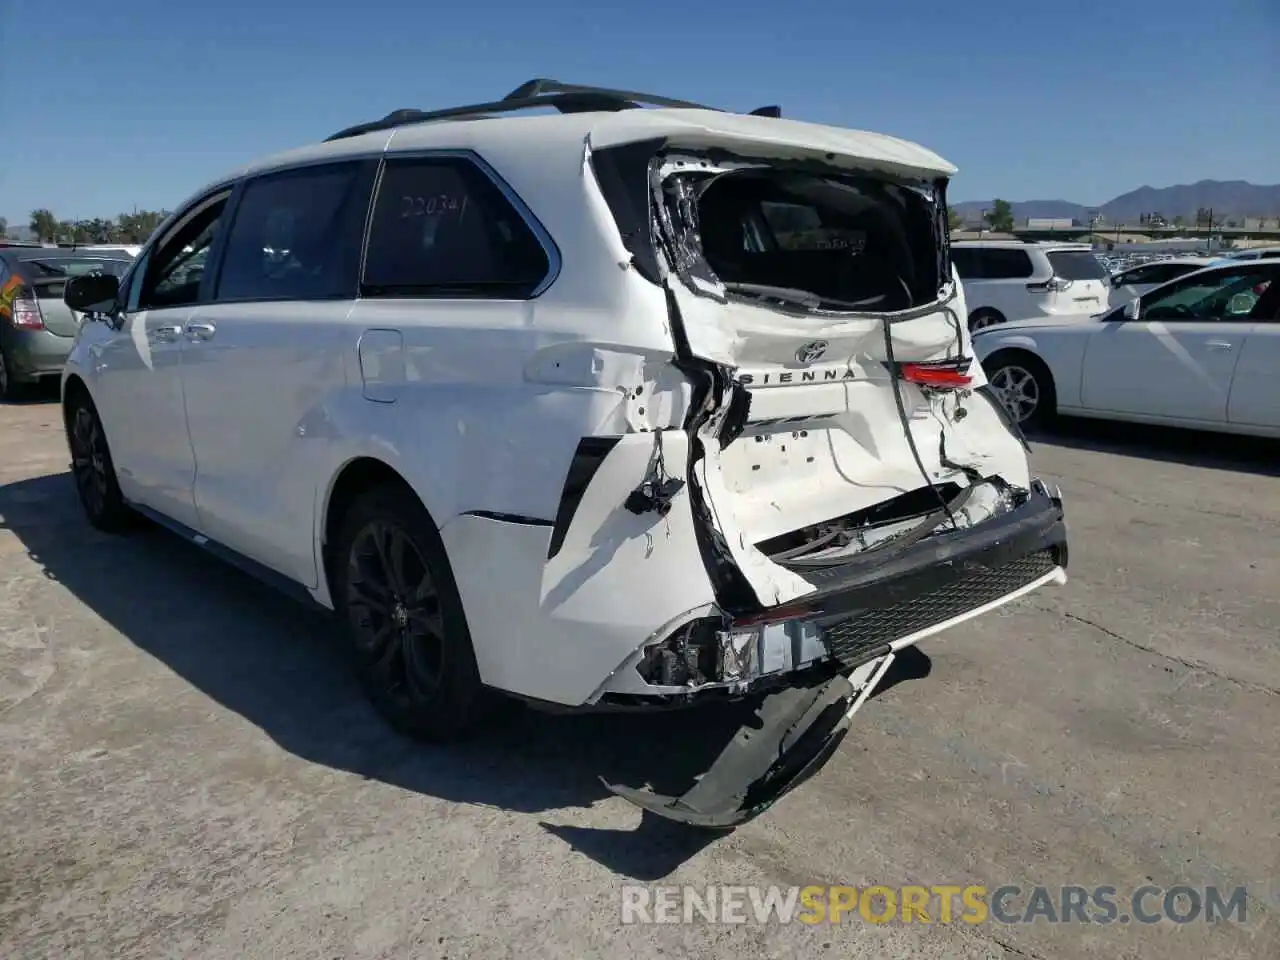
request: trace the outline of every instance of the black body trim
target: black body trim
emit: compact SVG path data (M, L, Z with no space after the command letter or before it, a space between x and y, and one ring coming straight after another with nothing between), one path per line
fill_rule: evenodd
M191 528L147 506L131 502L129 506L139 514L176 534L189 543L209 553L290 598L327 615L333 612L316 601L307 587L217 541L208 538Z
M579 442L567 473L548 549L547 560L551 559L559 552L576 511L587 488L604 460L620 441L619 437L584 437Z
M825 568L795 567L792 571L814 585L818 590L796 602L818 610L816 619L847 616L868 609L893 605L947 586L984 569L989 571L1044 551L1052 551L1058 566L1067 567L1067 533L1062 503L1037 483L1024 503L1006 514L974 527L941 533L892 552L890 548L865 552L840 565Z
M485 510L465 511L462 515L478 517L512 524L538 526L553 527L553 521L521 515Z

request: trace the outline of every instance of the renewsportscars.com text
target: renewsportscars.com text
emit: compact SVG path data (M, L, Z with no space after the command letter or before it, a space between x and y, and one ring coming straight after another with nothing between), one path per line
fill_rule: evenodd
M1246 922L1248 894L1244 887L1231 888L1146 885L1127 890L1112 885L1055 887L1007 885L992 887L971 884L953 885L764 887L719 885L705 887L628 885L622 888L621 911L623 924L738 923L799 923L812 924L851 922L884 923L1121 924Z

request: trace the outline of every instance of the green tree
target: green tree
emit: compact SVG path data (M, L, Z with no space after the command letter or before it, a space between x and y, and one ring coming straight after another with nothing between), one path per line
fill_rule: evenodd
M1012 232L1014 225L1011 203L1002 199L994 199L992 208L984 212L983 217L991 229L996 232Z
M958 231L964 226L964 217L955 209L948 206L948 217L949 229L952 231Z
M160 211L135 211L131 213L123 213L117 216L117 233L120 242L132 243L136 244L145 242L151 234L170 213L162 210Z
M29 224L38 241L53 241L57 239L58 225L58 220L51 210L42 208L31 211Z
M7 237L7 230L8 224L6 218L0 217L0 239Z
M1175 228L1181 229L1185 224L1185 218L1180 215L1174 217L1173 224Z

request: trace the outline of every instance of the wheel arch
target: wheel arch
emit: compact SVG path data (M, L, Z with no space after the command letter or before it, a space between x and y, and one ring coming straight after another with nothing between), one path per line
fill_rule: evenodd
M412 485L397 469L377 457L363 455L350 458L334 474L325 490L319 513L319 559L321 566L322 582L326 589L332 590L332 546L338 535L345 514L355 500L368 490L385 485L397 485L408 491L422 506L432 524L436 522L429 509Z
M983 369L989 381L993 372L1000 367L1003 360L1020 361L1027 366L1031 367L1043 375L1047 389L1047 398L1052 404L1052 412L1056 413L1060 400L1057 381L1049 364L1033 350L1019 343L1013 343L994 350L982 360Z
M69 373L63 382L61 388L61 403L64 421L67 417L69 404L72 400L82 397L87 397L92 403L92 395L84 379L77 373Z

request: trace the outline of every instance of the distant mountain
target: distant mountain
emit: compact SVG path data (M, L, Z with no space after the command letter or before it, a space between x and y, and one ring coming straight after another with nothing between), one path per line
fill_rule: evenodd
M1179 215L1192 222L1200 207L1212 208L1216 219L1255 217L1280 217L1280 185L1261 186L1242 181L1224 181L1204 180L1193 184L1156 188L1144 186L1094 207L1063 200L1012 201L1013 217L1018 224L1029 218L1068 218L1087 220L1091 210L1098 210L1110 223L1136 223L1143 213L1159 213L1170 220ZM990 209L992 201L963 201L952 205L968 220L977 221L984 209Z

